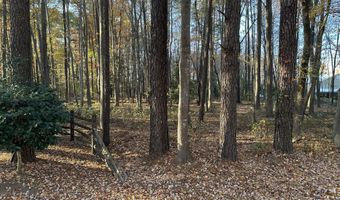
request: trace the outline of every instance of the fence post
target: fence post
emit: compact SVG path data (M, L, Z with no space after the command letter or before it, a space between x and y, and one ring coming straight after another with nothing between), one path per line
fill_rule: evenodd
M92 154L97 154L97 145L96 145L94 133L97 127L97 121L96 116L94 113L92 116L92 123L91 138L91 150Z
M70 141L74 141L74 126L75 128L74 119L74 112L72 109L70 112Z

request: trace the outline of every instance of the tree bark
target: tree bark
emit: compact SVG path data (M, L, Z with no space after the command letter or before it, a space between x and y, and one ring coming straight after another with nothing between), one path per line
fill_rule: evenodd
M338 63L337 62L337 58L340 46L339 47L340 32L340 28L338 28L337 33L337 37L335 47L335 52L333 57L332 50L331 48L330 50L332 66L332 71L331 88L331 102L333 106L335 94L335 73L336 67Z
M8 44L7 27L7 0L3 0L2 3L2 47L1 45L2 51L2 68L3 72L2 77L5 78L7 77L7 50Z
M273 66L273 51L272 46L273 48L272 37L273 30L272 25L273 25L272 10L272 0L266 0L266 53L267 53L266 57L267 61L266 60L267 68L267 74L266 79L267 77L266 86L266 116L269 117L273 117Z
M41 56L42 72L42 83L46 86L48 86L50 82L50 68L48 63L47 44L47 7L46 0L41 0L41 41L40 52Z
M236 99L237 92L236 90L238 71L240 65L239 60L240 49L239 42L240 16L240 10L241 4L239 0L231 0L225 2L225 25L224 23L225 28L223 44L223 54L224 60L223 65L221 69L221 102L220 125L220 138L219 145L220 143L219 154L223 160L227 160L236 161L237 157L237 144L236 140L237 120L237 115L236 110L237 106Z
M310 98L309 105L309 113L312 114L314 113L315 101L315 90L317 86L317 82L318 82L321 65L321 58L323 41L323 37L328 19L328 18L330 7L331 0L321 0L320 5L322 5L322 9L320 19L318 32L316 36L315 48L315 52L312 71L311 78L311 86L309 96L307 96L307 101L309 97ZM325 5L325 1L327 1L326 3Z
M201 67L200 79L201 83L200 92L200 100L199 117L199 121L203 121L204 119L205 105L206 101L207 81L207 74L209 62L209 48L211 39L212 29L212 11L213 9L212 0L208 0L208 6L207 25L207 32L206 36L202 42L205 42L204 47L204 54L202 53L204 56L204 63ZM202 50L203 52L203 47Z
M79 33L79 55L80 59L79 68L79 79L80 97L80 104L82 108L84 104L84 82L83 78L84 72L84 51L85 51L84 47L84 43L83 24L83 8L82 0L78 3L79 21L78 29Z
M10 8L11 42L10 46L11 52L11 57L13 73L13 82L20 85L32 85L33 81L32 58L31 36L30 17L30 4L29 0L10 0ZM36 158L34 148L25 144L21 149L22 157L23 162L34 162Z
M69 100L69 84L68 73L69 65L68 50L67 46L68 48L67 42L68 44L67 37L67 29L66 6L66 0L64 0L62 1L63 5L63 20L64 44L64 66L65 84L65 101L68 102Z
M274 149L280 151L284 153L291 153L293 150L292 138L293 124L293 117L295 104L294 103L294 98L296 83L295 79L296 77L296 58L297 54L296 50L297 40L296 35L297 29L296 25L297 19L297 0L281 0L280 28L280 32L279 37L280 41L279 50L279 54L280 76L278 92L279 92L278 97L276 109L275 120L274 145Z
M311 46L312 44L311 39L312 41L312 36L310 22L310 14L309 16L311 4L310 6L310 0L302 0L302 15L303 19L304 37L304 41L303 54L301 60L301 64L299 77L298 88L298 106L299 114L302 114L304 107L303 109L305 99L306 87L308 71L308 66L310 58L310 52L312 48Z
M150 100L150 147L149 152L151 156L156 157L166 153L169 149L169 140L167 118L168 120L167 105L167 85L168 69L167 71L168 63L168 50L167 46L168 42L168 29L167 25L168 13L168 1L166 0L161 1L157 0L151 0L151 55L150 78L151 93Z
M109 37L109 1L105 0L101 0L100 3L100 46L101 54L100 52L101 57L100 66L101 88L100 96L101 96L100 100L101 100L100 114L101 124L103 132L103 141L106 146L108 146L110 142L110 90L111 92L110 85L110 69L109 71L110 66Z
M84 48L85 60L85 76L86 92L87 106L90 107L92 106L91 92L89 72L89 54L88 56L89 48L89 41L88 20L87 5L85 0L82 0L83 7L84 23L84 28L83 26L84 32L83 30L84 35L83 39L84 39L83 43Z
M183 163L187 162L190 157L189 137L188 133L189 119L189 95L190 73L190 22L191 4L191 0L181 0L181 14L182 18L181 25L182 23L181 32L181 54L179 76L180 80L179 91L178 119L177 136L177 148L178 152L177 156L179 161Z
M257 2L257 43L256 54L257 58L256 63L255 82L255 98L255 109L259 109L260 107L260 102L261 82L261 55L262 35L262 2L263 1L259 0Z

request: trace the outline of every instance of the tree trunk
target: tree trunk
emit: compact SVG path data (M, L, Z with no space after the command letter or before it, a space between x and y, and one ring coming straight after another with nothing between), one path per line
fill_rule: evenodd
M259 0L257 2L257 48L256 52L257 58L256 62L257 66L256 65L255 82L255 104L255 108L258 109L260 108L260 101L261 83L261 53L262 35L262 2L263 1Z
M108 146L110 142L110 84L110 69L109 71L110 66L109 37L109 1L105 0L101 0L100 3L100 40L101 58L100 65L101 87L100 97L101 102L100 113L101 122L103 133L103 141L106 146Z
M2 77L5 78L7 77L7 50L8 44L7 27L7 0L3 0L2 3L2 47L1 45L2 51L2 68L3 72Z
M166 0L161 1L157 0L151 0L151 53L150 84L151 88L150 107L150 147L149 151L150 155L156 157L166 153L169 149L169 140L167 118L168 120L167 105L167 80L168 54L168 50L167 46L168 42L168 29L167 25L168 13L168 1Z
M69 102L69 77L68 79L69 71L68 73L69 67L68 47L67 34L67 26L66 9L66 1L68 0L64 0L62 1L63 5L63 23L64 47L64 66L65 84L65 101L68 102Z
M49 37L50 49L50 58L52 73L52 86L56 89L58 90L58 85L57 85L59 81L58 82L57 71L55 64L54 50L53 46L52 37L53 37L51 31L51 21L49 16L48 9L46 9L47 20L48 30Z
M18 150L16 153L17 161L17 165L16 169L17 175L21 175L22 173L22 159L21 150Z
M272 0L266 0L266 50L267 68L266 95L266 116L271 118L274 114L273 113L273 51L272 46L273 48L272 40L272 36L273 30L272 26L273 22L272 15Z
M10 2L11 42L11 56L13 72L13 81L18 84L27 85L31 85L33 81L32 76L32 56L31 39L30 16L30 11L29 0L11 0Z
M251 33L247 34L247 42L246 55L247 73L247 90L248 100L251 101L252 91L252 80L251 76L252 72L251 55L251 41L250 34ZM250 14L249 12L250 2L247 2L246 13L246 27L249 32L251 32L250 21Z
M89 70L89 54L88 56L89 48L89 43L88 24L87 5L85 0L82 0L83 8L84 21L84 25L83 30L84 28L83 34L84 32L83 42L85 58L85 76L86 92L87 106L90 107L92 106L91 91L90 83Z
M72 75L72 79L73 95L77 105L78 105L78 98L76 88L76 80L75 78L76 74L75 70L73 52L71 42L72 42L71 38L71 34L70 17L70 0L66 0L66 14L67 32L67 38L68 42L67 43L68 55L69 63L71 66L71 70L68 70L68 82L71 87L70 75ZM71 95L71 91L69 88L69 98Z
M296 83L295 79L296 75L295 68L296 70L296 58L297 54L296 49L297 42L296 35L297 29L296 25L297 19L297 0L281 0L280 29L280 33L279 40L280 38L279 55L280 75L278 93L279 91L276 109L275 121L274 144L274 149L281 151L284 153L290 153L293 151L292 136L293 126L294 102L294 98Z
M47 44L47 7L46 0L41 0L41 41L40 52L41 56L42 72L42 83L46 86L48 86L50 81L50 68L48 63Z
M181 0L181 12L182 20L181 25L182 23L181 32L181 54L179 76L180 80L179 91L178 119L177 136L177 146L178 152L177 156L179 161L183 163L187 162L191 155L190 156L189 138L188 134L189 118L189 95L190 73L190 22L191 4L191 0Z
M310 0L303 0L302 3L303 29L304 27L304 41L303 54L301 60L301 64L299 77L298 88L298 98L299 114L302 114L304 107L303 109L305 99L306 87L308 71L308 66L310 58L310 54L312 42L311 43L312 37L310 22L310 14L309 16L310 10Z
M11 42L10 46L11 50L11 57L13 73L13 82L20 85L32 85L33 81L32 60L31 34L30 19L30 7L29 0L10 0L10 14L11 36ZM33 147L25 145L21 149L23 162L31 162L35 161L35 152Z
M214 43L212 35L211 37L211 46L209 59L208 72L208 96L206 110L209 111L210 111L212 107L213 95L213 77L214 59Z
M237 120L237 115L236 111L237 107L236 98L237 93L236 88L238 72L239 66L240 66L239 61L240 48L239 43L240 15L240 10L241 4L239 0L231 0L225 2L225 28L223 44L223 54L224 60L223 65L221 69L221 102L220 125L220 141L219 154L223 160L227 160L236 161L237 157L237 144L236 140Z
M82 108L84 104L84 82L83 78L84 72L83 74L84 68L84 51L85 51L84 47L84 43L83 24L83 5L82 0L80 0L78 5L79 17L79 25L78 29L79 33L79 55L80 59L79 68L79 78L80 96L80 104Z
M318 82L321 65L321 58L323 41L323 37L328 19L329 12L330 6L330 0L321 0L320 5L322 5L322 9L320 19L319 26L319 30L316 37L315 48L315 52L311 77L311 86L310 91L311 91L309 96L307 96L307 99L310 98L309 105L309 113L312 114L314 113L315 101L315 91L317 87L317 82ZM325 1L327 1L327 3L325 6Z
M339 47L340 32L340 28L338 28L337 33L337 37L335 47L335 53L333 57L332 50L331 48L330 50L332 66L332 72L331 89L331 102L333 106L335 94L335 73L336 67L338 63L337 62L337 58L340 46ZM331 47L331 44L330 45Z
M205 47L204 52L204 54L202 53L204 56L204 63L201 67L200 79L201 83L200 92L200 100L199 117L199 121L203 121L204 120L205 104L206 100L207 82L207 74L209 62L209 49L212 31L212 11L213 9L212 0L208 0L208 6L207 25L207 32L206 36L203 40L202 42L205 42L204 47ZM203 52L203 47L202 50Z
M40 73L39 73L41 68L39 67L41 66L39 52L38 53L37 40L36 41L35 36L33 32L31 32L31 36L33 43L33 48L35 56L35 74L34 74L36 77L36 83L40 83L40 81L39 77ZM33 24L36 25L36 23Z

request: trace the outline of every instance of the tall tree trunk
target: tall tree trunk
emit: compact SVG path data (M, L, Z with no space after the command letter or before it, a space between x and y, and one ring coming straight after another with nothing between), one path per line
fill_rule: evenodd
M70 73L72 76L72 82L73 92L73 96L75 100L77 105L78 105L78 97L76 89L76 79L75 77L76 75L74 63L74 59L72 47L71 42L72 42L71 38L71 34L70 17L70 0L66 0L66 13L67 31L67 38L68 42L67 43L69 63L71 66L71 70L68 70L68 82L71 83L70 78ZM69 96L71 96L71 91L69 88Z
M224 60L223 65L221 69L221 102L220 125L220 138L219 145L220 155L223 160L227 160L236 161L237 157L237 144L236 140L237 122L237 108L236 97L237 93L236 88L239 64L240 45L239 42L240 17L241 2L238 0L230 0L225 2L225 28L223 44L223 54Z
M32 60L31 34L30 19L30 4L29 0L10 0L10 23L11 31L10 29L11 37L11 41L10 45L11 53L11 57L13 73L13 82L20 85L32 85L33 81ZM23 162L32 162L36 160L34 148L28 145L26 145L21 148L22 158Z
M63 5L63 20L64 44L64 66L65 84L65 98L66 102L69 102L69 77L68 79L69 71L69 60L67 35L67 19L66 14L67 16L66 9L66 1L68 0L64 0L62 1Z
M335 73L336 67L338 63L337 62L337 58L340 47L339 45L340 33L340 28L338 27L337 33L337 37L335 47L335 52L333 57L332 49L330 47L330 51L332 66L332 71L331 88L331 102L333 106L335 95ZM330 45L331 47L331 44Z
M168 1L166 0L161 1L157 0L151 0L151 53L150 84L151 88L150 107L150 147L149 151L150 155L156 157L166 153L169 149L169 142L168 125L167 121L168 117L167 108L167 83L168 51L167 45L168 43L168 29L167 25L168 13Z
M251 77L252 72L251 55L251 43L250 33L248 33L247 36L247 43L246 54L247 72L247 86L248 100L251 101L252 91L252 81ZM246 27L249 32L251 32L250 21L250 14L249 12L250 2L247 2L246 13Z
M262 36L262 2L263 1L259 0L257 2L257 45L256 54L257 58L256 62L257 66L256 65L255 80L255 108L258 109L260 108L260 101L261 83L261 54Z
M82 108L84 104L84 82L83 78L84 72L83 73L84 65L84 43L83 24L83 4L82 0L80 0L78 5L79 17L79 25L78 29L79 33L79 54L80 58L79 69L79 77L80 95L80 104Z
M31 31L31 36L33 43L33 48L35 56L35 74L34 74L36 78L36 83L40 83L40 77L39 79L40 71L41 67L39 66L41 66L39 53L37 45L37 41L33 32L34 31ZM36 24L34 21L34 25L36 26ZM32 26L31 29L32 30ZM33 56L32 57L33 59Z
M41 0L41 42L40 51L41 55L42 73L42 83L46 86L48 86L50 82L50 68L48 63L47 44L47 7L46 0Z
M310 51L312 50L311 46L312 44L311 39L312 41L312 36L310 22L310 10L311 4L310 6L311 1L309 0L302 0L302 16L303 20L304 36L304 41L303 54L301 60L301 64L299 78L298 87L298 91L299 115L300 113L301 115L304 110L303 106L304 106L305 99L306 87L308 71L308 66L310 58Z
M92 106L91 91L90 83L89 70L89 54L88 56L89 48L89 37L88 24L87 5L85 0L82 0L83 8L84 21L84 25L83 30L84 28L83 34L84 32L83 42L85 58L85 76L86 92L87 106L90 107Z
M138 110L142 110L142 105L143 87L143 69L141 65L141 52L140 43L139 24L140 19L137 19L137 15L135 15L135 24L137 32L136 33L136 46L137 50L136 54L137 64L137 89L136 87L137 93L137 106ZM169 80L168 78L167 80Z
M51 21L49 15L48 9L46 9L47 20L48 30L49 37L50 49L50 58L52 73L52 84L55 89L58 89L58 87L57 85L59 81L58 82L57 71L55 64L54 50L53 46L51 26Z
M178 152L177 156L180 162L184 163L191 157L190 152L188 131L189 121L189 95L190 73L190 22L191 4L191 0L181 0L181 14L182 18L181 25L182 23L181 32L181 54L179 76L180 80L179 91L178 119L177 136L177 146Z
M296 80L295 82L296 74L296 58L297 54L296 50L297 40L296 36L297 28L296 24L297 20L297 0L281 0L280 29L280 33L279 37L280 41L279 48L279 54L280 76L278 92L278 97L276 109L275 121L274 144L274 149L281 151L284 153L290 153L293 151L292 136L293 127L294 103L294 97L296 85Z
M201 67L201 71L200 75L201 79L200 98L199 119L199 121L203 121L204 117L206 97L207 85L207 74L209 62L209 48L211 39L212 29L212 13L213 9L212 0L208 0L208 6L207 25L207 32L206 36L203 41L204 43L205 41L204 48L204 63ZM203 47L202 50L203 52Z
M118 54L117 63L114 68L115 86L115 106L119 106L120 98L120 78L121 74L120 73L122 66L122 46L121 48L122 43L121 39L122 35L122 17L121 10L119 14L120 18L119 25L118 40L117 38L118 46Z
M110 142L110 90L111 92L110 85L110 69L109 71L110 66L109 37L109 1L105 0L100 0L100 40L101 58L100 65L101 87L100 97L101 103L100 112L101 124L103 132L103 141L106 146L108 146Z
M267 63L267 68L266 95L266 116L268 117L272 117L273 115L273 51L272 46L273 48L272 37L273 30L272 25L273 25L272 10L272 0L266 0L266 50L267 56L266 54Z
M147 22L146 5L145 6L146 2L145 1L141 1L141 9L143 21L144 29L144 39L143 37L145 56L145 78L146 90L149 91L150 89L150 68L150 58L149 41L149 32Z
M213 93L213 77L214 59L214 44L213 37L211 34L211 45L209 58L208 71L208 96L206 108L207 111L210 111L212 107Z
M321 18L320 16L319 29L316 37L315 48L315 52L312 71L311 78L311 84L310 93L307 97L307 99L310 98L309 105L309 113L312 114L314 113L315 91L317 86L317 82L319 78L319 76L321 65L321 61L322 47L323 37L328 19L329 12L331 0L325 0L321 0L320 5L322 5ZM326 1L326 5L325 6L325 1Z
M7 77L7 50L8 44L7 27L7 0L3 0L2 3L2 47L1 45L2 53L2 68L3 72L2 77L5 78Z

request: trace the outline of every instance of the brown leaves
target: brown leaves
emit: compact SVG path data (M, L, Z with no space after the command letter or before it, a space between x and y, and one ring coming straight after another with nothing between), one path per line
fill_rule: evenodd
M112 132L112 142L109 148L111 152L128 174L129 180L123 184L119 184L106 168L104 163L90 153L89 143L78 142L74 143L69 142L68 138L64 138L61 143L42 152L38 152L38 163L24 165L24 175L18 180L14 171L15 167L6 162L11 155L0 153L0 199L147 199L270 199L304 199L308 198L333 199L339 198L340 190L339 167L340 159L339 154L327 140L317 137L324 132L310 134L318 127L316 126L305 129L313 138L309 136L294 144L297 151L291 155L283 155L272 151L270 138L252 134L248 128L242 126L250 124L250 119L245 112L238 117L242 122L238 134L238 144L239 160L234 163L220 161L217 155L218 133L218 113L207 113L206 118L206 130L196 134L191 133L191 145L193 157L193 161L183 165L176 164L176 128L172 127L170 133L172 142L171 152L159 160L151 160L148 156L148 129L133 129L135 121L140 127L148 127L146 120L143 125L140 119L125 119L124 124L129 124L129 126L113 123ZM315 153L311 156L304 150L303 142L310 144L314 139L330 148L323 148L323 154ZM240 110L249 110L246 105L241 105ZM323 116L325 123L331 123L327 116ZM267 129L264 124L261 130Z

